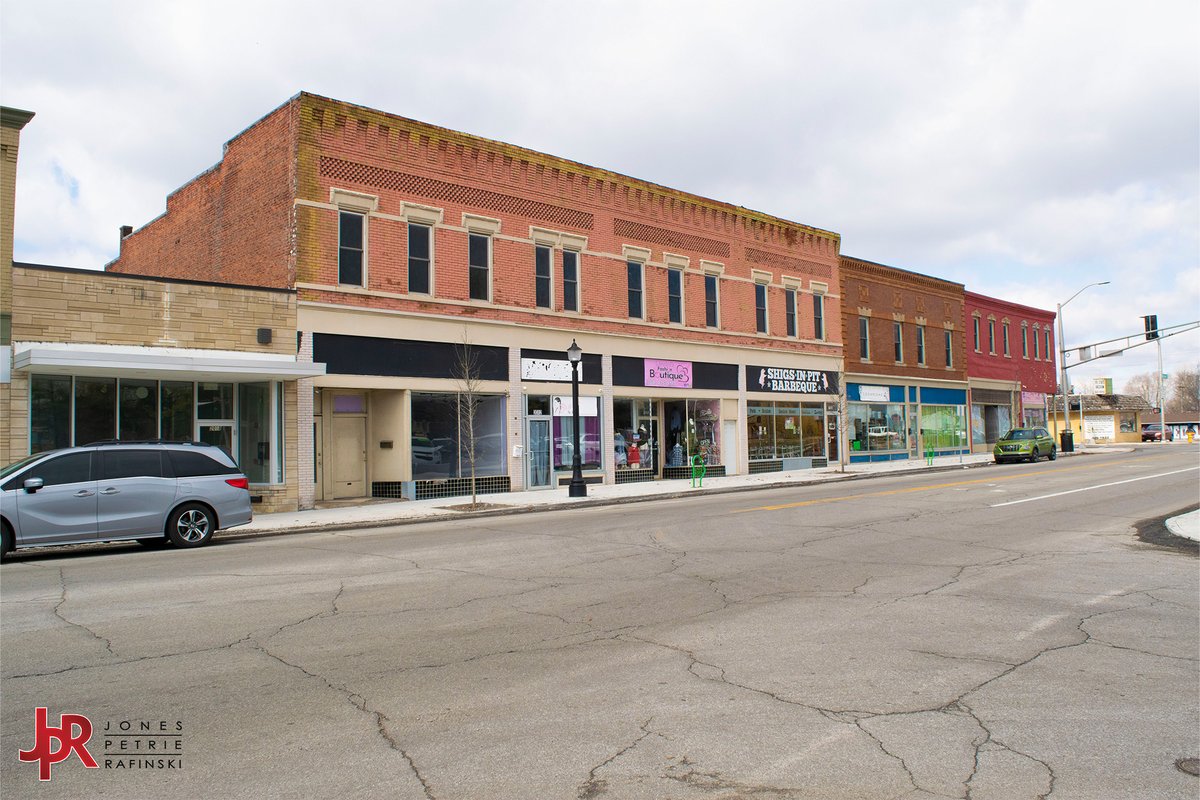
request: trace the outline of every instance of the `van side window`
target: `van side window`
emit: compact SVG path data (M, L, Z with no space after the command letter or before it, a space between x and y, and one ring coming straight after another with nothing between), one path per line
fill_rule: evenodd
M4 485L3 490L20 489L28 478L41 478L46 486L93 481L92 462L92 452L84 453L73 453L50 459L38 465L24 471Z
M237 474L238 470L236 467L228 467L202 453L176 450L169 450L169 456L176 477L183 478L227 474Z
M101 480L111 480L136 477L165 477L162 462L162 451L130 449L109 449L102 454Z

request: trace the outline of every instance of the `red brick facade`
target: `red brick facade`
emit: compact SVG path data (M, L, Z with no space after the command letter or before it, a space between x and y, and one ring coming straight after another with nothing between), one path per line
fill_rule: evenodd
M223 161L169 197L166 213L125 239L112 271L299 289L301 301L456 316L700 343L766 346L779 351L839 358L842 326L836 296L825 304L825 341L813 341L811 291L838 291L838 235L551 156L309 94L300 94L227 143ZM558 243L581 244L578 312L561 312L561 247L555 248L552 265L556 297L552 311L534 307L534 243L531 228L550 230ZM368 195L377 203L367 217L365 287L338 286L338 210L333 189ZM437 208L442 218L434 232L432 296L408 294L406 203ZM499 230L492 237L491 302L468 300L467 238L464 213L499 220ZM628 319L624 247L648 250L644 278L645 319ZM666 254L684 258L684 325L668 324ZM705 326L704 271L720 271L719 329ZM754 280L768 281L768 335L756 332ZM797 336L786 337L785 287L796 289Z
M850 257L842 257L840 266L844 324L845 370L848 374L866 374L927 380L966 381L968 368L963 331L964 290L960 284ZM860 351L860 318L868 318L869 359L864 360ZM917 327L925 330L924 364L918 362ZM900 323L902 342L902 360L895 360L895 323ZM945 331L950 331L951 352L950 367L946 362Z
M1012 382L1026 392L1052 394L1056 391L1056 338L1053 332L1055 313L1025 306L970 292L965 292L965 315L967 370L970 378ZM1004 339L1006 328L1008 332L1008 345L1006 353ZM978 343L976 343L976 325L978 325Z

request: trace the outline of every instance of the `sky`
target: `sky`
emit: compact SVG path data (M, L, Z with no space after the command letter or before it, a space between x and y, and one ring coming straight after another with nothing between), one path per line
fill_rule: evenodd
M1105 350L1144 341L1142 314L1157 314L1162 328L1200 321L1200 4L1193 0L924 0L908 3L853 0L613 1L440 0L436 3L186 0L176 2L0 0L0 103L37 113L22 135L16 201L15 261L100 269L117 255L120 225L142 226L163 212L167 195L219 161L223 143L302 90L570 159L839 233L842 253L963 283L970 290L1051 311L1062 302L1066 346L1071 348L1121 338ZM1132 375L1157 372L1156 347L1146 346L1070 369L1073 385L1111 376L1118 392ZM1200 330L1163 341L1164 373L1200 368Z

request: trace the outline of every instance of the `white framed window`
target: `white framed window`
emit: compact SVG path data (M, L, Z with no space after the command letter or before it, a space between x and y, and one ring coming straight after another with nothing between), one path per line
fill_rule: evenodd
M408 223L408 292L418 294L433 294L433 229L427 225L415 223Z
M916 354L917 364L922 366L926 364L925 341L925 325L918 325L916 328Z
M469 297L473 300L489 301L491 297L490 292L490 267L492 256L492 237L487 235L475 233L468 233L468 259Z
M792 338L797 337L796 306L796 290L792 288L785 288L784 292L785 304L785 329L787 337Z
M562 307L564 311L578 312L580 299L579 288L579 252L572 250L562 250L562 284L563 290Z
M366 259L366 215L362 212L339 210L338 265L338 281L339 285L364 286Z
M627 262L627 286L628 314L631 319L643 319L645 315L643 290L644 282L644 266L640 261L631 260Z
M552 259L553 251L551 247L544 245L536 245L534 262L535 304L538 308L552 308Z
M668 321L673 324L683 324L684 317L683 298L683 270L679 268L667 268Z
M897 363L902 363L904 359L903 352L903 330L901 321L894 321L894 358Z
M859 316L859 323L860 359L864 361L870 361L869 323L869 318L864 316Z

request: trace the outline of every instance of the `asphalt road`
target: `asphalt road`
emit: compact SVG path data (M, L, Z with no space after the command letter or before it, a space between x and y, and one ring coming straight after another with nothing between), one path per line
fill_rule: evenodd
M1154 544L1161 516L1197 506L1199 465L1195 448L1130 453L828 485L382 529L226 541L198 551L149 551L130 546L20 553L0 570L0 789L4 797L507 798L1192 798L1200 785L1174 763L1200 754L1200 575L1195 551ZM87 747L100 767L86 770L77 756L52 766L52 781L39 785L37 763L19 763L18 750L34 747L36 706L47 706L52 727L63 713L83 714L96 729Z

